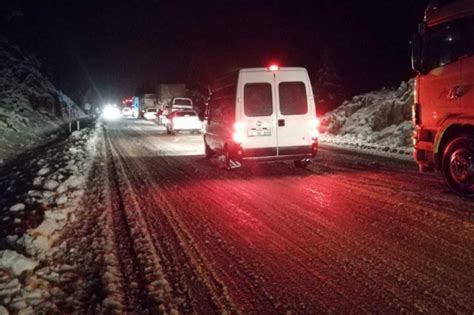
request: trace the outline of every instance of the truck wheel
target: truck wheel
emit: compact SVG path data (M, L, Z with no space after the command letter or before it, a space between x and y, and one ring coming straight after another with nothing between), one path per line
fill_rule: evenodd
M303 169L307 167L311 162L309 159L303 159L301 160L294 160L294 164L296 168L300 168Z
M212 150L206 142L204 142L205 148L205 153L206 159L210 159L214 157L215 157L216 153L216 152Z
M443 153L442 164L442 171L445 179L450 188L456 193L463 196L474 197L474 135L465 134L457 137L451 140L446 147Z

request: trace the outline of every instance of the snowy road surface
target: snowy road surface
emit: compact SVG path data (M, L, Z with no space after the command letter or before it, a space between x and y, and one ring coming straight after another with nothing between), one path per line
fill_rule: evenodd
M115 252L119 260L116 273L120 274L122 292L114 294L127 310L142 311L162 303L181 312L206 314L227 311L261 314L268 313L373 312L384 313L401 311L438 313L457 312L466 313L474 311L474 204L451 194L437 175L418 174L415 163L393 160L322 148L314 163L306 170L295 169L291 163L253 164L231 172L220 169L218 161L207 161L203 155L202 136L185 134L170 136L154 123L130 119L107 122L104 143L108 178L105 207L110 210L110 219L104 219L112 230L110 237L117 245Z

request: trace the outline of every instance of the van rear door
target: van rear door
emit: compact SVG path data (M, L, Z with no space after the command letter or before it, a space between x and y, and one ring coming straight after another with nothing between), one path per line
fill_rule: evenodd
M287 69L283 68L275 72L275 81L277 112L278 155L286 155L311 153L312 140L311 135L311 129L313 121L316 117L314 100L308 74L306 70L301 68L291 69Z
M276 110L275 101L276 97L274 87L274 78L272 72L264 71L248 71L241 71L240 78L240 87L241 95L238 96L238 101L244 106L238 106L242 109L240 113L242 126L245 133L245 139L242 143L244 156L251 157L276 156L278 144L277 145Z

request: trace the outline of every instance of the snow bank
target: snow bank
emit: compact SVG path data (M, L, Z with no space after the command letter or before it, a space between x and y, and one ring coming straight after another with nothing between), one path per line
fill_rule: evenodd
M0 161L8 159L28 148L33 147L46 140L48 135L64 123L68 117L68 108L73 109L76 118L84 117L84 113L79 108L71 99L56 89L46 76L41 73L39 61L35 58L23 54L18 47L12 45L4 38L0 37Z
M0 266L5 269L13 273L15 276L20 277L26 273L32 273L39 263L14 251L10 250L5 250L0 252Z
M51 259L61 246L61 233L66 225L74 220L74 212L80 205L85 189L85 183L95 156L95 144L97 140L96 129L85 129L74 132L66 146L48 150L48 158L38 158L30 162L39 166L37 170L32 170L33 174L31 186L36 190L29 190L22 203L12 204L8 209L8 219L21 223L21 218L25 218L29 212L36 212L38 205L44 210L42 221L37 227L28 229L24 234L17 235L13 234L0 241L3 246L4 250L0 250L0 307L0 312L15 314L58 313L51 301L51 296L64 294L57 286L58 281L63 281L71 267L56 263L52 267L50 263ZM38 182L45 184L33 185ZM57 157L62 157L60 162Z
M411 110L414 80L402 82L398 89L384 89L356 96L352 100L346 101L336 109L326 114L321 117L321 143L384 153L406 156L412 154L412 143L411 139L413 127L411 121Z

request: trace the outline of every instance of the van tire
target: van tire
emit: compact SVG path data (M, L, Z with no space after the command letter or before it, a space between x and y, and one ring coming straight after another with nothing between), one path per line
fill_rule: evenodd
M206 159L210 159L216 156L216 152L211 149L208 144L204 141L205 149L205 153Z
M294 160L294 166L297 168L304 169L310 164L310 160L306 159L301 159L303 160Z
M224 168L229 171L233 170L235 168L239 168L241 165L241 163L235 160L234 161L234 157L229 150L226 144L223 151L224 161Z
M229 171L232 170L231 165L231 156L229 151L227 147L227 145L224 149L224 165L225 169Z
M442 161L442 173L449 187L458 195L470 197L474 197L474 135L469 134L465 134L455 137L449 141L443 152Z

